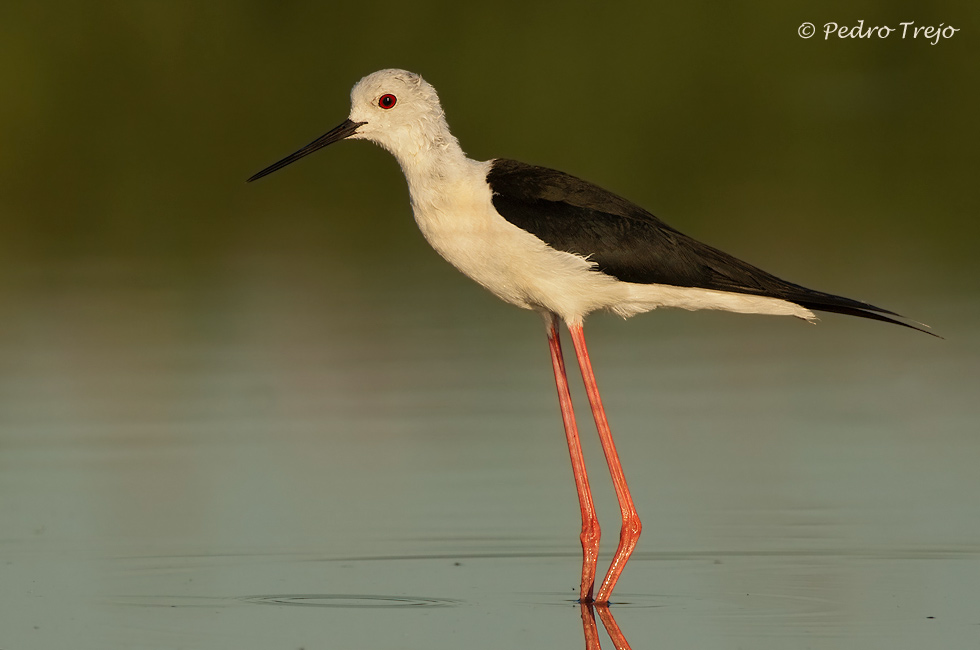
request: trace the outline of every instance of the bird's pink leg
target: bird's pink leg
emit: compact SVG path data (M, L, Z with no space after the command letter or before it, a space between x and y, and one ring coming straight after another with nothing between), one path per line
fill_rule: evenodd
M595 604L606 604L615 585L638 541L642 528L640 520L633 503L607 420L596 383L584 338L583 328L581 324L569 325L569 329L596 424L601 444L605 455L621 510L622 522L620 541L608 571L600 587Z
M582 526L580 538L583 550L582 575L580 590L580 603L591 603L593 599L593 592L601 531L594 507L579 436L572 406L557 326L557 318L551 314L547 319L547 332L562 417L564 424L576 488L581 511Z

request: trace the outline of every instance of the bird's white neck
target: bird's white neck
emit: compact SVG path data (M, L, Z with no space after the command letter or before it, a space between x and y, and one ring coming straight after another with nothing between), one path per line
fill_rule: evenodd
M447 187L471 178L478 163L468 158L461 148L458 141L451 133L444 119L440 118L427 123L423 122L416 129L406 130L397 140L380 143L395 156L407 180L413 205L436 203L439 196L446 196Z

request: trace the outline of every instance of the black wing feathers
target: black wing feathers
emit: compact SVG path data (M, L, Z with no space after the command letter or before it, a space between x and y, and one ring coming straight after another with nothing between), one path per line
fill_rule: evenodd
M717 290L783 299L811 309L836 312L891 322L916 329L920 328L889 317L897 314L863 302L812 290L783 280L721 251L685 235L631 202L597 186L562 172L505 159L496 159L487 177L494 207L507 221L536 236L556 249L581 255L596 263L598 270L625 282L652 283Z

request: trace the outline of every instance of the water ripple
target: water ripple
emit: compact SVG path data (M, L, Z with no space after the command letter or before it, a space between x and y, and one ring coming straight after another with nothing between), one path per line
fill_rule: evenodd
M239 597L241 601L254 604L284 606L315 607L355 609L372 609L414 607L450 607L459 605L460 601L450 599L404 596L349 594L271 594Z

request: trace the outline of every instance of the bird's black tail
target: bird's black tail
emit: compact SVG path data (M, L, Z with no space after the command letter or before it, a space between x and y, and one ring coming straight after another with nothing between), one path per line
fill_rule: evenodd
M906 318L894 312L866 303L831 294L811 290L800 287L803 291L799 297L787 297L786 299L810 310L823 311L848 315L895 324L925 333L938 338L944 338L930 330L928 325Z

